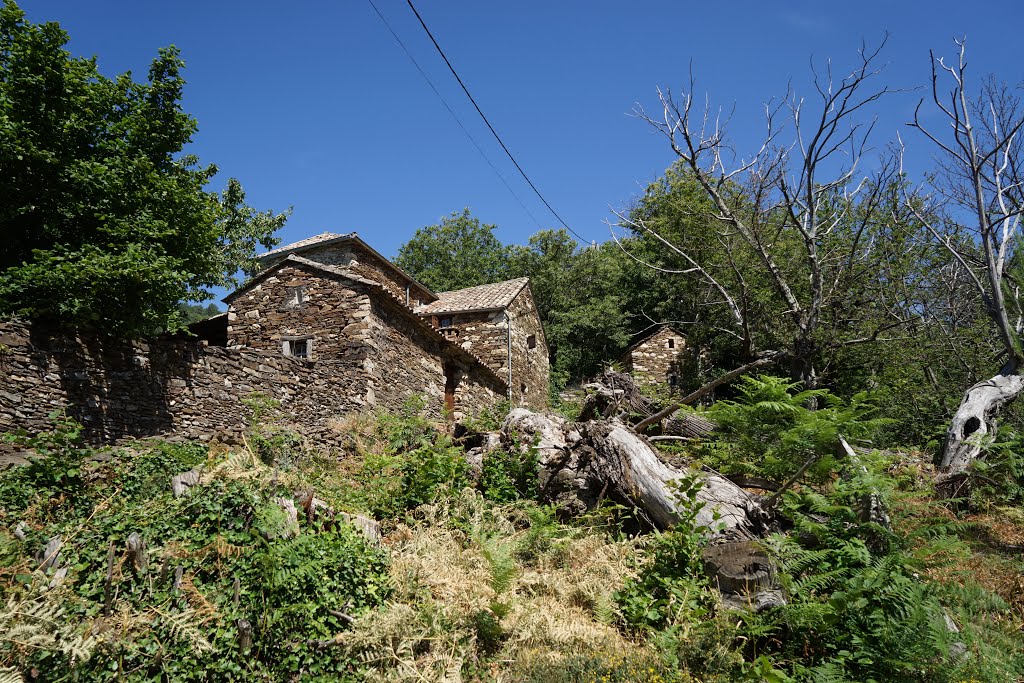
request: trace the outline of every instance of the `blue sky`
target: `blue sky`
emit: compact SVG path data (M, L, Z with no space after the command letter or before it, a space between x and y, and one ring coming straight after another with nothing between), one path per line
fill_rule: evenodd
M229 175L240 178L254 207L295 210L281 236L288 242L322 231L356 232L389 257L419 228L467 206L483 221L497 224L502 241L524 243L532 232L557 224L502 153L434 50L404 0L374 1L527 209L519 204L449 114L365 0L326 2L205 1L21 0L31 21L57 20L71 35L70 50L79 55L96 55L105 74L132 70L141 79L158 47L176 44L187 63L185 108L199 120L199 131L190 151L221 167L220 186ZM952 37L967 35L973 75L994 72L1011 83L1024 81L1024 68L1013 31L1024 21L1024 6L1004 2L995 10L958 2L739 2L725 3L566 1L506 2L418 0L417 7L488 117L546 198L576 231L591 241L608 239L609 206L623 207L674 160L666 143L629 113L635 102L656 108L656 86L682 87L692 61L698 93L725 107L736 105L732 129L739 151L751 149L761 126L761 104L791 83L808 95L809 61L832 58L838 72L853 65L862 38L874 45L889 31L885 79L892 87L913 88L928 83L928 48L953 56ZM923 91L895 94L879 104L876 143L882 147L909 118ZM919 136L903 129L915 168L923 168L932 151Z

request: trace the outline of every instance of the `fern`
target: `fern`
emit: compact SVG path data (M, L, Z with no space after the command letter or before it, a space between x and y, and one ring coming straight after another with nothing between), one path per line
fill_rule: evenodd
M41 572L36 572L28 589L20 595L11 595L0 612L0 656L7 658L11 652L42 650L59 652L72 663L88 659L96 645L96 638L83 636L75 630L79 623L66 620L62 593L47 590L49 578Z

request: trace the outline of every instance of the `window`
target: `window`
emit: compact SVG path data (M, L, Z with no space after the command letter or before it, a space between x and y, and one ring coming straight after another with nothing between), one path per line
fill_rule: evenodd
M675 347L675 340L670 338L667 342L667 348L672 349L676 348Z
M313 340L309 337L297 337L295 338L284 338L282 347L283 355L307 360L311 359L312 353Z
M536 335L529 335L527 338L527 342L528 348L532 349L536 347L537 342L536 341Z
M450 317L446 317L444 318L440 318L439 325L442 329L448 328L452 328L453 319Z
M670 387L676 387L678 383L676 375L673 374L668 376L668 382Z
M289 299L287 303L287 307L296 307L300 306L306 302L308 298L307 288L305 286L289 287Z

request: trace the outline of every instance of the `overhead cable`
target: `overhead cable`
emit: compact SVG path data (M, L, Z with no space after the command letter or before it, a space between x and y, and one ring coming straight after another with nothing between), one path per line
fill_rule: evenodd
M487 118L461 78L458 74L420 15L411 0L406 0L427 35L472 104L497 141L529 186L551 213L567 230L584 243L589 242L566 223L542 194L517 161Z

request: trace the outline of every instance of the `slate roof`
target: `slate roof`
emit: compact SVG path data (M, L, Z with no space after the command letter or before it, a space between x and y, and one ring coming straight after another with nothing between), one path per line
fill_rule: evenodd
M452 291L437 293L438 300L429 304L417 308L416 312L422 315L476 311L498 310L506 308L528 283L528 278L524 277L506 281L483 285Z
M429 297L436 297L434 292L381 254L359 237L356 232L341 234L329 232L325 232L302 240L282 246L257 256L263 266L267 267L274 256L289 253L296 254L312 247L344 242L354 242L379 259L381 263L416 286Z
M269 251L258 256L259 259L263 260L270 256L291 251L297 251L325 242L341 238L349 238L355 236L355 233L343 234L324 232L277 248Z

